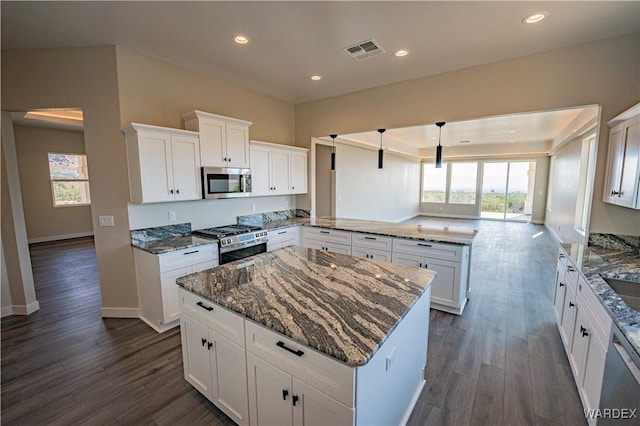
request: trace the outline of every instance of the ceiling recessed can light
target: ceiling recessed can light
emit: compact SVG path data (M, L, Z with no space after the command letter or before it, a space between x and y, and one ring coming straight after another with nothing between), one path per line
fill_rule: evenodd
M322 79L322 76L318 75L313 75L309 78L314 81L318 81Z
M521 21L526 24L531 24L539 22L546 18L549 14L546 12L537 12L526 17Z
M394 54L397 57L402 57L406 56L411 52L407 49L402 49L395 51Z
M238 44L247 44L249 43L249 39L247 36L241 35L237 35L235 36L234 37L234 41Z

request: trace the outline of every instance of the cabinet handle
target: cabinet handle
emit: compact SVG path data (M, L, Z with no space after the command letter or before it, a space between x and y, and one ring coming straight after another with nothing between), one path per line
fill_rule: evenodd
M295 350L290 348L286 346L284 342L280 341L279 341L275 344L279 347L283 349L296 355L297 356L302 357L304 354L305 353L301 350ZM294 398L296 398L295 395Z
M211 350L211 349L213 345L213 343L211 342L207 342L207 349L210 350Z
M197 253L200 251L198 250L194 250L196 251L192 251L183 253L183 255L188 255L192 254Z
M575 268L571 267L573 266L568 266L567 268L569 272L574 272L576 271Z
M296 187L292 186L292 190L295 190L295 188Z
M428 264L425 264L424 267L426 269L428 269Z
M571 302L569 302L569 308L570 308L574 306L575 306L575 304Z
M201 341L203 348L207 342L207 339L205 338L201 338Z
M197 305L202 308L210 312L214 310L214 308L210 306L206 306L203 302L199 301L198 303L197 301Z
M174 194L174 190L172 188L170 191L170 194Z
M559 258L562 259L566 257L564 254L559 254Z
M419 266L421 268L422 268L422 264L420 261Z
M228 161L226 156L225 158L224 156L223 161L226 162Z
M326 234L330 234L330 231L327 231L321 230L318 232Z
M292 398L293 406L296 406L297 401L298 403L299 397L297 395L293 395Z
M432 245L431 244L427 244L419 243L416 245L426 247L432 247Z
M561 282L559 282L559 287L561 287L565 286L565 284Z
M283 400L287 400L286 399L289 393L289 391L285 389L283 389L282 392Z
M582 327L581 327L582 329L581 334L582 332L582 337L584 337L589 336L589 332L588 334L587 330Z
M179 194L180 193L178 188L177 190L176 188L176 194Z
M368 240L375 240L378 238L365 236L364 238Z
M278 235L285 234L288 232L286 231L285 231L278 232Z
M228 162L231 162L232 161L230 156L228 159Z

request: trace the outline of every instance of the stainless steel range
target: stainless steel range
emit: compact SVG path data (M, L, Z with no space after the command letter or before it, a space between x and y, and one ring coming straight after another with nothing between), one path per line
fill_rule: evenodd
M246 225L229 225L219 227L196 230L192 233L199 235L212 238L217 238L219 245L219 264L223 264L227 263L267 251L267 232L258 227Z

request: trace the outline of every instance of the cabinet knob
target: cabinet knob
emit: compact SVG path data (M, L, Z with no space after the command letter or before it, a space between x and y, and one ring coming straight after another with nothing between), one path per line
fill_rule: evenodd
M298 403L299 397L297 395L293 395L292 398L293 406L296 406L297 401Z
M226 162L228 161L226 156L225 158L224 156L223 161Z
M207 341L207 339L205 338L201 338L201 342L203 347L206 345Z
M211 349L213 345L213 343L211 342L207 342L207 349L210 350L211 350Z
M180 193L178 188L177 190L176 188L176 194L179 194Z
M174 194L174 190L172 188L170 191L170 194Z
M296 187L292 186L292 190L295 190L295 188Z
M420 261L419 266L421 268L422 268L422 264Z
M561 287L565 286L565 284L561 282L559 282L559 287Z
M287 400L286 399L289 393L289 391L285 389L283 389L282 392L283 400Z
M574 306L575 306L575 304L571 302L569 302L569 306L570 308Z
M231 162L232 161L230 157L228 158L228 162Z

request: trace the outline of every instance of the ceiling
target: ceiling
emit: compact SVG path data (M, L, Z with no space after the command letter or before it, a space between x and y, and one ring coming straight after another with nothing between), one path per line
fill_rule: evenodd
M116 45L223 79L288 102L301 103L406 80L640 31L640 7L637 1L538 2L524 1L378 2L352 1L218 2L207 1L193 2L108 2L4 1L0 2L2 48L47 48ZM375 39L386 52L360 61L349 56L342 48L371 38ZM521 19L537 11L548 12L547 18L537 24L525 25ZM248 45L237 45L231 39L240 32L251 38ZM410 49L410 55L400 58L392 53L401 48ZM322 81L311 81L309 77L314 74L323 75Z

